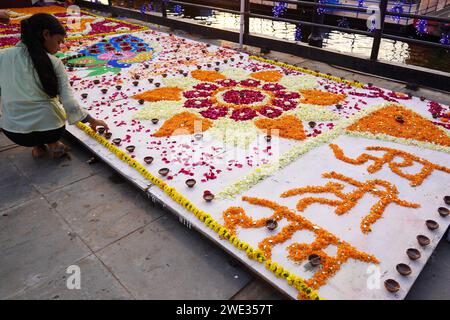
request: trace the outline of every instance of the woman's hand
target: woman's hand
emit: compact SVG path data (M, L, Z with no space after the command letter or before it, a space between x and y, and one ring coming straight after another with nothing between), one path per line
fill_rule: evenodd
M104 127L106 132L110 131L108 126L107 123L102 120L97 119L93 118L91 118L88 122L92 130L95 130L93 131L97 132L97 127Z
M7 11L5 10L0 10L0 23L5 24L9 24L10 20L10 17Z

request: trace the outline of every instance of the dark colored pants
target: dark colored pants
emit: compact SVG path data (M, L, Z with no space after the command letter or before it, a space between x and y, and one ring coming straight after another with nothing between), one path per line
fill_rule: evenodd
M3 129L4 134L12 141L17 144L21 146L28 147L32 147L45 144L54 143L58 141L62 137L65 132L65 126L57 129L46 131L38 131L24 134L22 133L15 133L7 131Z

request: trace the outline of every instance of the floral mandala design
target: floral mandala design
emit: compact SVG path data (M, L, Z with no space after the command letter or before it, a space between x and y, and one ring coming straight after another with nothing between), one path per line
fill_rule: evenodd
M220 120L233 120L237 122L251 122L258 119L277 120L273 123L280 126L268 126L266 122L264 128L258 126L258 121L251 125L256 128L265 129L269 128L283 131L284 129L305 131L299 120L297 128L288 128L283 123L287 115L283 114L298 107L303 97L299 91L291 90L278 82L284 77L283 73L276 71L262 71L251 73L243 80L236 80L231 76L226 76L217 71L195 70L191 72L192 79L186 78L187 86L183 88L179 87L163 87L141 93L133 97L151 102L134 117L140 119L151 119L159 115L163 117L172 116L186 111L195 114L208 120L216 120L212 127L217 127ZM171 104L167 104L167 109L178 110L176 113L152 112L152 107L156 107L155 102L168 101L164 98L166 89L172 91L178 89L176 97L172 97ZM285 137L300 137L304 139L306 135L280 134ZM292 116L285 121L292 122ZM157 104L158 108L163 108L162 104ZM332 93L322 92L323 96ZM174 101L179 102L175 107Z

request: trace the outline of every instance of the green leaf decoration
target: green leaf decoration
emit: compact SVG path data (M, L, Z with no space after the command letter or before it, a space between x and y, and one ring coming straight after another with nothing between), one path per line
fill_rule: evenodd
M120 68L116 68L105 66L97 66L99 67L90 68L91 72L85 77L88 77L97 76L105 74L109 72L111 72L115 74L119 73L121 70Z

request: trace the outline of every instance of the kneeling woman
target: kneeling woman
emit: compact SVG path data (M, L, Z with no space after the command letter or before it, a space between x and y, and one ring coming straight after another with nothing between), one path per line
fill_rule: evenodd
M59 141L65 131L65 122L67 119L69 124L75 124L80 121L84 123L89 123L92 129L96 130L97 126L101 126L108 130L107 124L103 121L95 119L82 109L74 98L63 63L53 55L58 52L66 34L65 29L54 16L47 14L36 14L21 22L21 41L15 47L6 49L0 50L0 91L2 106L1 126L5 135L16 144L27 147L33 147L32 153L34 157L43 156L48 149L54 158L64 156L68 148Z

